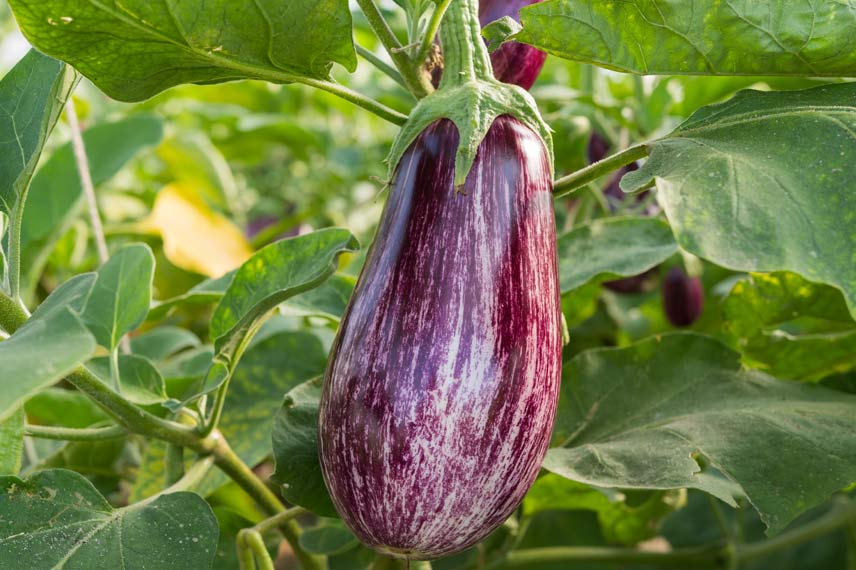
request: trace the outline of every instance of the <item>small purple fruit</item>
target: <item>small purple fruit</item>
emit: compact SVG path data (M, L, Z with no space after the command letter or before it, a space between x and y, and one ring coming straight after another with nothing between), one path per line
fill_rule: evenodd
M662 295L664 311L669 321L677 327L684 327L692 325L698 318L702 312L704 295L701 280L697 277L689 278L680 267L674 267L669 270L662 287Z
M549 443L556 409L561 368L562 336L551 178L546 151L540 138L514 118L502 116L492 124L463 187L454 188L454 162L460 134L449 120L436 121L417 138L400 161L378 231L332 349L325 378L319 417L319 445L322 473L336 509L350 529L367 545L390 555L411 559L430 559L459 552L482 540L513 512L536 477Z

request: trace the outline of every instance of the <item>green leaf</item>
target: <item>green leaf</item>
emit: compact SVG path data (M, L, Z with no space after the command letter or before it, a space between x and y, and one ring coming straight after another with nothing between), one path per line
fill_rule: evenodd
M190 331L174 326L162 326L147 331L131 339L131 346L132 352L153 361L160 361L180 351L198 346L200 342L197 336Z
M4 475L11 474L17 474L21 467L22 461L25 418L24 409L22 405L5 420L0 421L0 474Z
M160 373L148 359L137 355L129 354L120 354L118 358L121 392L123 396L132 402L142 405L150 405L162 403L169 398L166 394L164 380ZM86 367L100 380L106 385L112 387L109 357L97 357L86 363Z
M809 282L792 273L774 273L770 274L755 274L735 284L722 305L728 328L737 338L736 346L748 364L781 378L811 381L818 381L829 375L846 372L856 367L856 327L840 292L834 288Z
M614 70L645 74L763 75L856 76L856 42L851 31L856 27L856 12L848 2L780 2L749 0L735 0L724 2L717 0L678 0L603 2L592 0L551 0L523 8L520 13L524 30L513 38L562 58L591 63Z
M52 315L70 309L77 314L83 311L99 275L93 272L73 276L54 290L36 309L31 317L31 320L49 319Z
M0 212L10 215L16 203L25 197L29 184L45 143L60 115L68 98L77 82L77 75L70 67L31 49L24 57L0 82L0 130L4 135L0 140Z
M354 289L356 279L350 276L335 274L318 287L292 297L282 304L282 313L291 315L323 317L335 322L339 321L343 315Z
M322 373L326 363L326 352L317 337L307 332L281 332L253 345L249 348L235 371L227 396L223 414L218 428L244 463L253 467L272 454L270 435L274 418L280 406L282 395L301 383ZM131 498L135 500L152 495L163 487L163 446L150 445L144 455ZM229 480L219 472L210 472L194 490L205 497Z
M323 521L316 526L304 530L301 534L299 540L300 546L307 551L314 554L328 556L342 553L358 545L358 539L337 519Z
M523 504L523 509L527 516L531 517L539 513L554 510L590 510L597 513L601 529L608 541L621 543L627 545L633 545L656 536L661 520L684 504L684 491L642 491L643 497L632 497L633 503L628 500L629 491L625 493L599 489L552 474L547 474L538 479L526 495Z
M92 355L96 347L95 340L77 316L68 309L59 307L38 318L32 317L8 339L0 343L0 360L3 364L3 372L0 376L0 421L5 420L19 408L27 398L64 377Z
M234 276L235 271L231 271L215 279L206 279L183 294L166 300L153 302L148 318L150 320L159 320L169 315L177 306L213 303L219 302Z
M59 388L49 388L29 398L25 405L26 414L34 423L75 428L84 428L110 418L90 398L78 391Z
M338 517L323 480L317 446L317 424L319 405L323 379L319 377L298 386L287 393L280 409L275 418L272 438L276 470L271 479L281 485L281 494L288 502L299 505L321 516Z
M218 532L216 519L207 503L196 494L185 492L172 493L120 509L114 509L100 493L81 475L65 470L51 470L37 473L27 480L11 477L0 478L0 518L6 522L0 529L0 568L126 568L207 570L212 563L216 548Z
M181 185L189 187L205 198L206 202L220 210L229 212L235 203L239 202L238 187L228 163L220 152L207 137L200 133L192 133L169 139L158 148L158 156L166 163L171 177Z
M788 92L743 91L728 102L700 109L670 135L649 144L650 157L640 170L626 174L621 183L625 191L637 190L656 180L658 194L681 248L729 269L756 271L793 271L810 280L835 286L844 292L852 315L856 316L856 197L852 183L856 174L856 82Z
M557 245L559 262L560 285L563 293L573 290L595 279L599 282L620 277L628 277L640 274L663 262L677 252L677 247L668 224L659 219L647 217L615 217L598 220L579 227L559 237Z
M62 235L69 229L83 207L84 198L71 145L66 144L55 151L38 171L33 179L24 213L22 232L22 266L26 271L31 287L35 287L49 255ZM83 132L84 143L87 151L93 183L98 186L113 177L136 155L146 148L156 144L161 140L163 127L160 119L151 115L136 115L119 121L92 126Z
M212 316L210 330L217 354L215 364L209 374L204 387L205 392L211 391L227 379L246 345L271 311L279 304L293 296L320 285L336 270L339 254L356 251L359 246L357 240L346 229L328 228L294 238L282 240L269 245L259 251L239 268Z
M708 462L741 490L760 514L772 534L781 530L801 512L824 501L829 495L856 480L856 450L849 435L856 429L856 397L813 385L779 381L760 372L741 369L738 354L710 338L692 334L671 334L642 341L626 348L589 350L573 358L565 369L554 437L557 448L549 451L543 466L550 471L589 485L635 489L699 488L733 505L736 491L701 469L700 461ZM816 469L805 469L808 464L822 469L822 478Z
M327 79L333 62L339 62L352 72L356 69L356 55L353 43L351 15L347 3L341 0L295 0L287 2L259 0L249 3L235 3L228 0L151 3L147 0L127 0L121 3L94 1L68 3L64 0L10 0L10 5L26 38L40 50L72 64L108 95L121 101L140 101L181 83L209 84L240 79L263 79L279 83L295 82L301 78Z
M149 308L154 270L154 256L150 248L144 244L131 244L116 252L98 271L98 278L82 315L87 325L101 346L114 350L123 335L137 328L144 320Z

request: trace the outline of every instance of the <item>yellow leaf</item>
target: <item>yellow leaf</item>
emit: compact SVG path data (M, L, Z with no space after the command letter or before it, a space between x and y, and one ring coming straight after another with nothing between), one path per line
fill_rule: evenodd
M240 229L227 218L211 210L202 198L190 189L178 184L172 184L165 187L158 193L151 215L142 225L157 230L162 237L165 256L176 266L211 277L218 277L239 266L252 255L252 249Z

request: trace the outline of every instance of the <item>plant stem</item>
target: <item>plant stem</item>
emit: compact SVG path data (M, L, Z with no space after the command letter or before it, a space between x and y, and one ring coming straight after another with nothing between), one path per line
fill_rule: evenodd
M648 150L644 144L639 144L605 158L571 174L554 181L553 188L553 193L556 198L564 196L617 169L647 156Z
M242 530L240 533L244 543L254 555L254 563L259 570L276 570L265 546L262 536L257 532L246 532Z
M711 495L707 495L707 496L711 509L714 514L716 521L724 540L729 541L733 540L733 534L729 526L721 507L720 506L717 499Z
M181 478L159 494L165 494L183 491L188 491L197 486L207 474L209 472L215 461L213 456L200 457L187 472Z
M8 231L9 253L8 265L9 267L9 280L10 292L13 299L19 299L20 295L21 253L21 232L25 202L25 197L22 196L17 199L13 208L10 214Z
M280 526L285 523L307 512L303 507L292 507L260 522L253 527L252 528L258 532L262 533Z
M89 216L100 264L104 264L108 260L109 255L97 203L95 191L78 117L71 97L66 105L66 112L71 132L71 142L80 181L87 204Z
M274 493L240 460L224 439L220 436L213 451L215 458L215 464L247 493L267 514L273 516L285 512L285 508ZM302 548L299 543L299 528L293 520L288 520L279 526L280 530L305 570L323 570L325 565L322 558L311 555Z
M440 27L443 18L451 0L442 0L436 3L436 4L421 44L414 59L415 65L423 67L430 53L431 47Z
M68 428L64 427L33 425L29 424L25 426L25 435L36 438L69 441L99 441L119 438L125 436L128 432L122 427L117 425L105 427L91 428Z
M178 445L169 443L167 446L164 459L165 464L164 473L165 482L167 486L174 484L178 481L185 475L184 458L184 448Z
M449 4L440 29L440 34L444 57L444 70L439 88L453 87L493 77L489 54L481 36L481 29L478 17L478 0L458 0Z
M827 514L811 522L767 540L741 546L737 550L737 557L742 561L762 557L779 550L795 546L822 536L832 531L856 521L856 502L844 500L840 504L833 506Z
M373 52L359 44L356 44L356 50L358 54L379 70L403 87L407 89L407 85L401 75L396 68L388 64L375 54Z
M7 295L0 289L0 325L7 333L12 334L27 321L28 316L25 310L16 299L16 296L11 297Z
M402 125L407 120L407 116L376 101L344 86L333 82L302 77L294 76L291 80L325 91L329 92L343 99L355 104L396 125Z
M394 34L373 0L356 0L369 23L386 49L402 77L407 87L416 98L422 98L434 90L426 73L421 72L421 68L417 69L413 67L411 60Z
M667 565L688 568L715 567L716 557L722 548L718 544L714 547L704 547L676 549L669 552L652 552L629 548L593 547L553 547L519 550L510 552L502 568L532 568L540 564L561 562L566 563L577 563L646 564Z
M111 379L113 385L113 389L119 394L122 394L120 379L119 361L118 360L119 355L118 348L114 348L109 355Z

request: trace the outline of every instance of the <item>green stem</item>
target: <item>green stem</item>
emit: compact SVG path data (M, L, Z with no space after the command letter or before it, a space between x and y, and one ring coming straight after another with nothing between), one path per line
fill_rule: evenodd
M292 80L333 94L341 98L359 106L396 125L402 125L407 120L407 116L384 105L360 93L339 84L327 81L295 76Z
M782 549L789 548L807 542L825 535L832 531L856 521L856 503L845 500L841 504L833 506L827 514L811 522L767 540L737 547L737 555L740 561L763 557Z
M649 564L687 568L716 567L716 558L722 547L718 545L712 548L707 547L675 549L670 552L658 552L642 551L630 548L592 547L552 547L520 550L509 553L503 568L531 568L548 563L574 563Z
M213 456L200 457L187 472L181 478L159 494L165 494L184 491L190 491L198 485L209 472L215 461Z
M231 449L225 439L220 438L213 452L215 457L215 463L221 470L241 487L268 515L273 516L285 512L285 508L277 497L237 456ZM311 555L302 548L299 543L299 526L292 520L289 520L278 526L304 570L323 570L325 566L323 558Z
M571 174L554 181L553 188L554 197L558 198L571 193L576 190L621 167L631 163L648 155L648 148L643 144L632 146L631 147L603 159Z
M257 532L244 529L239 534L239 539L253 555L254 561L254 565L260 570L276 570L261 535Z
M165 482L167 486L171 485L180 480L185 475L184 458L184 447L170 443L167 446L164 459L165 463L164 474Z
M9 272L9 280L10 292L13 299L18 299L20 295L21 253L21 232L26 194L24 193L19 197L10 213L8 234L9 248L9 256L8 260Z
M110 365L111 380L113 385L113 389L120 395L122 392L120 378L119 362L118 359L119 354L118 347L112 349L109 357Z
M481 30L478 14L478 0L458 0L449 4L440 27L440 34L444 58L444 70L441 81L440 89L462 85L466 83L493 78L489 54L481 36Z
M307 512L303 507L292 507L260 522L253 527L252 528L258 532L263 533L286 523Z
M432 45L437 34L444 16L451 0L440 0L435 6L432 15L430 19L420 46L414 59L415 64L423 67L430 53Z
M401 86L407 89L407 85L401 75L396 68L388 64L375 54L373 52L359 44L356 44L356 50L358 55L362 57L374 66Z
M28 317L27 313L24 308L17 300L17 296L8 296L0 289L0 327L11 335L21 326L25 323Z
M47 439L69 441L101 441L119 438L125 436L128 432L121 426L113 426L93 428L68 428L64 427L33 425L29 424L25 426L24 434L28 436L43 439Z
M720 505L719 504L717 499L711 495L707 495L708 501L724 540L729 541L733 541L733 534L731 530Z
M256 565L252 550L250 548L246 543L244 536L239 532L236 542L239 566L239 570L256 570Z
M422 98L434 90L426 73L422 73L413 67L410 58L394 34L373 0L356 0L369 23L386 49L402 77L407 87L415 97Z

